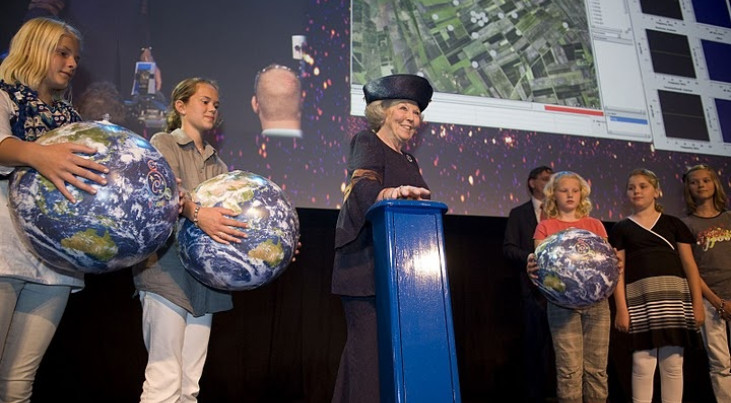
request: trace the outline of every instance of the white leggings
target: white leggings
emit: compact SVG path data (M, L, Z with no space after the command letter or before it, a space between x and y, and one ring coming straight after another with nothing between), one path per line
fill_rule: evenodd
M661 381L661 395L663 403L681 403L683 394L683 347L673 346L666 346L655 349L634 351L633 356L632 381L632 397L633 403L652 403L655 368L659 360L659 365Z

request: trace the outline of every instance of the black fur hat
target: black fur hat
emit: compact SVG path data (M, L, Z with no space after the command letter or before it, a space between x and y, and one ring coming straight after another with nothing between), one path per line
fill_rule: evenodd
M397 74L379 78L369 82L363 87L365 98L367 104L377 100L394 99L404 99L416 102L422 112L425 110L431 100L433 89L427 79L416 75L406 74Z

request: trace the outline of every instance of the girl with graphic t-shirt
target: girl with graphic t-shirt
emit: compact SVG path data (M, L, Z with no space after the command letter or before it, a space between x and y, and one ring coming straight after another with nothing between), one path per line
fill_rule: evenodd
M726 209L728 200L718 175L710 166L702 164L688 169L683 176L685 198L688 215L683 220L694 235L695 241L692 247L701 278L701 287L704 298L705 316L706 320L701 330L708 358L711 382L717 402L731 402L731 358L728 334L731 317L731 212Z

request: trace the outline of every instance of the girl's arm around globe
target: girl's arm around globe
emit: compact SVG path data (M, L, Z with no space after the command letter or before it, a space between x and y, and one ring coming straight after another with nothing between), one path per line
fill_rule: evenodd
M90 154L96 153L95 149L84 145L69 143L46 145L41 145L33 142L25 141L13 137L9 137L0 143L0 165L9 166L28 166L33 168L54 184L65 197L72 202L76 201L66 187L67 183L93 195L97 192L92 185L82 180L84 178L102 185L107 183L106 179L98 173L108 173L108 169L104 166L81 156L77 153Z
M232 210L221 207L202 207L191 200L189 196L182 198L182 215L195 224L215 241L223 244L240 243L242 238L248 236L243 232L238 229L248 228L248 224L244 222L231 218L238 215Z

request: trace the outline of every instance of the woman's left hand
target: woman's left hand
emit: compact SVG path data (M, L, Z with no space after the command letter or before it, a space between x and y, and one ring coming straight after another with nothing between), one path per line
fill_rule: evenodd
M183 213L186 200L190 201L191 199L189 192L182 187L182 181L180 178L176 177L176 183L178 188L179 200L179 205L178 214L182 214Z
M717 313L718 312L721 319L727 321L731 321L731 303L728 302L724 300L721 300L721 303L719 307L721 309L717 309Z
M613 248L614 251L617 258L617 265L619 273L622 274L624 271L625 265L624 258L624 254L619 253L619 251L615 248Z
M301 242L298 241L297 246L295 250L294 255L291 260L291 262L297 261L296 260L296 254L297 256L300 252L300 249L302 245Z
M223 244L240 243L242 238L246 238L248 235L240 230L248 228L248 224L244 222L233 219L238 214L232 210L221 207L200 207L197 214L198 222L197 226L215 241Z
M703 325L705 321L705 309L702 301L697 302L693 300L693 312L696 326L700 329Z
M538 272L539 268L536 257L534 253L530 253L527 258L526 271L530 279L535 282L538 281Z
M628 311L626 309L622 310L617 310L615 317L615 328L619 331L624 333L628 333L630 328L630 319Z
M395 187L393 192L391 192L391 199L399 199L420 200L429 199L430 195L430 190L425 188L421 187L406 185Z

